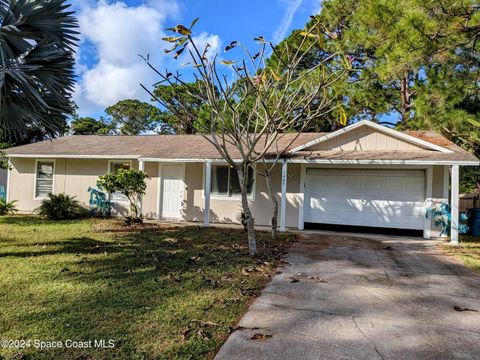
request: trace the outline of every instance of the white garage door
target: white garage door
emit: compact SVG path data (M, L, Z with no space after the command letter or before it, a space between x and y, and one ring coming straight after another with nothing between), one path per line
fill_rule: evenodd
M305 222L328 224L397 228L423 230L424 216L425 188L424 170L407 170L321 169L309 168L307 172L305 194Z

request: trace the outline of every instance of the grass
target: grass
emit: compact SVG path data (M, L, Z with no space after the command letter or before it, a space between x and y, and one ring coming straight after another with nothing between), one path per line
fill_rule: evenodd
M444 245L443 248L448 254L453 256L463 262L464 265L480 273L480 237L464 236L460 237L460 245L456 246Z
M0 217L0 339L24 340L64 341L68 339L82 341L105 339L114 341L114 348L69 348L40 350L32 347L21 349L0 349L0 358L109 359L191 359L212 358L248 307L252 299L269 279L293 238L284 236L273 242L267 233L258 233L259 258L249 257L245 236L242 230L193 227L175 227L150 224L126 228L119 221L92 220L53 222L26 216Z

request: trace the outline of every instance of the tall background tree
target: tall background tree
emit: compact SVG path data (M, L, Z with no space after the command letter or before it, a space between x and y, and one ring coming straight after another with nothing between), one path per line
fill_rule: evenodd
M77 42L76 35L77 22L72 12L68 11L69 5L66 0L35 1L31 0L0 0L0 139L21 142L37 133L53 137L65 132L67 116L73 112L71 98L74 82L74 50Z
M186 83L181 85L175 84L158 84L154 90L154 97L163 99L168 105L160 114L160 119L166 126L170 127L172 132L179 134L193 134L202 130L195 126L196 121L207 121L210 114L208 105L203 100L190 95L197 85L194 83ZM181 121L180 118L189 119L188 121Z
M107 108L105 111L111 118L111 124L118 133L122 135L138 135L145 132L154 131L161 133L164 132L164 124L161 120L160 115L160 110L156 107L150 104L138 100L126 99L119 102Z
M312 68L319 61L340 49L344 52L351 65L351 71L340 81L333 85L332 95L336 98L332 105L344 110L350 122L366 119L403 129L426 130L435 130L460 146L480 156L480 128L477 123L480 116L480 5L477 0L404 0L400 2L395 0L325 0L320 14L312 19L309 24L319 22L323 25L319 30L323 46L313 47L302 65L305 69ZM480 178L474 168L463 168L462 191L469 191ZM313 123L312 129L332 129L340 125L335 120L338 114L331 111L330 115ZM279 50L286 46L298 47L298 34L302 30L296 30L278 46ZM275 53L271 60L275 62Z
M363 119L389 123L401 129L434 129L458 144L480 155L479 128L471 123L480 116L480 66L479 50L480 24L480 8L477 0L405 0L400 2L393 0L328 0L323 3L322 12L309 23L320 22L323 26L318 30L325 46L312 49L304 64L304 68L310 68L318 61L339 49L345 52L352 68L351 72L335 85L336 100L346 112L351 121ZM296 31L278 46L297 46Z
M104 119L106 118L101 117L98 120L94 118L90 117L76 117L71 121L70 126L70 130L73 135L107 135L112 134L115 127Z

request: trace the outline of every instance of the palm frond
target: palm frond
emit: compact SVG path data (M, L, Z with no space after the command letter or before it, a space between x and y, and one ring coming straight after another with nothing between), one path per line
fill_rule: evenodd
M55 136L63 131L66 116L73 111L71 96L75 85L74 60L74 50L78 41L76 29L78 25L73 13L67 9L71 6L64 0L38 1L32 0L0 0L0 138L15 138L23 135L30 129L39 129L50 135Z

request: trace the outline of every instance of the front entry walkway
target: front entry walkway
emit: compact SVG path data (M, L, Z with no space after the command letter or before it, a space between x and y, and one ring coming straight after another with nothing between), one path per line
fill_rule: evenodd
M273 279L241 320L237 331L232 334L217 355L216 359L432 359L480 359L480 277L444 256L438 248L439 242L409 238L373 236L343 236L336 234L310 234L294 245L287 258L288 264Z

